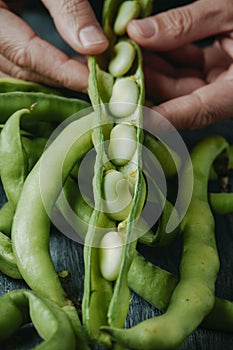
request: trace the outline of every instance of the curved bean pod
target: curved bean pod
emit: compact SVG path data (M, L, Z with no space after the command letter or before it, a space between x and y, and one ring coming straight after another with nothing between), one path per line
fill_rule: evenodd
M65 306L70 304L62 287L50 257L49 248L50 220L49 215L51 215L52 208L58 196L61 189L59 179L65 180L78 160L80 160L92 146L91 133L92 135L92 114L88 116L72 122L59 134L46 150L26 179L17 207L14 218L12 229L12 239L13 249L19 270L24 279L31 288L53 301L60 306ZM42 198L41 185L41 171L46 169L46 188L44 188L44 198ZM78 339L83 349L88 349L85 339ZM77 334L80 338L81 329ZM72 312L76 315L74 307ZM42 161L44 168L41 168ZM30 208L27 204L30 203Z
M12 223L15 210L26 177L41 155L47 141L41 138L33 139L21 135L20 122L24 115L30 114L30 110L26 109L22 109L12 114L6 122L2 130L0 137L0 169L1 179L8 201L0 210L0 230L7 235L10 236Z
M23 80L10 77L0 77L0 93L15 92L15 91L26 92L40 92L48 94L60 95L60 94L57 90L50 88L48 88L40 84Z
M34 104L34 107L30 118L22 118L21 123L22 129L43 137L48 137L55 128L66 119L81 110L89 107L89 103L78 99L62 97L62 96L49 95L45 93L35 92L10 92L8 93L0 93L0 123L3 125L6 121L14 112L23 108L31 108Z
M0 172L1 178L6 195L8 199L12 204L13 207L16 207L23 185L27 171L26 166L25 156L21 140L20 127L20 121L23 116L30 114L30 109L22 109L12 114L5 124L0 136Z
M11 202L7 202L3 204L3 205L0 209L0 232L2 232L6 235L10 237L11 233L11 229L14 215L15 209L12 205L12 203Z
M18 267L23 277L30 287L56 302L57 304L62 306L66 304L66 298L51 260L49 253L49 234L50 224L49 215L60 191L59 180L62 168L64 180L69 174L74 164L92 147L91 136L91 131L92 115L89 116L73 122L64 129L47 149L40 160L32 170L25 181L15 214L12 229L12 237L13 249L16 256ZM49 179L46 184L45 195L46 198L42 199L40 180L41 178L41 162L46 168L46 179ZM67 148L67 144L71 146L66 156ZM48 204L45 210L43 199Z
M6 236L1 232L0 233L0 271L8 276L13 278L20 279L22 278L20 273L16 264L15 257L12 250L12 246L10 238Z
M217 214L224 215L229 214L233 212L233 193L210 193L209 196L209 200L212 210Z
M169 272L154 265L137 253L134 258L128 274L128 282L130 288L144 299L156 307L161 310L166 310L169 304L173 292L179 282L177 278ZM212 310L205 318L201 325L202 327L223 331L233 332L233 302L228 300L215 297L215 304Z
M148 261L137 252L136 252L129 270L127 279L130 288L148 302L161 310L166 310L173 292L179 281L176 277L169 272L161 268L154 265ZM215 297L215 305L212 311L205 318L201 325L202 327L206 328L215 329L221 331L226 331L233 332L233 302L228 300ZM88 223L90 219L92 210L87 203L83 201L80 192L74 197L73 195L77 190L77 184L70 178L69 185L70 190L66 191L67 199L74 211L80 219L82 221Z
M191 153L191 157L194 171L194 190L190 205L181 227L183 235L183 251L180 269L180 280L173 293L167 310L164 315L144 321L128 330L123 330L111 327L102 327L103 331L112 336L113 340L130 349L142 349L146 350L163 349L176 349L194 329L199 325L212 309L215 302L214 291L215 283L219 267L219 261L216 246L214 232L214 220L208 204L207 191L207 187L209 172L211 166L214 160L222 151L228 147L227 141L220 137L212 137L201 142L195 147ZM205 164L204 170L199 164Z
M0 307L1 311L0 320L0 342L7 339L21 326L25 323L32 321L39 334L44 340L41 344L34 348L38 350L58 350L56 349L72 350L76 350L76 339L71 324L64 311L49 300L31 291L21 290L10 292L0 298Z

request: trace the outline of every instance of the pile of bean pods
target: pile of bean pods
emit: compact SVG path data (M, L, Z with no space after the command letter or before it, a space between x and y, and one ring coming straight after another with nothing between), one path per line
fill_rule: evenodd
M198 326L233 332L233 302L215 297L215 285L220 266L215 237L215 214L227 214L233 212L233 193L209 193L209 181L225 181L233 165L232 148L223 136L211 136L200 141L190 152L193 189L187 211L177 227L168 234L166 228L172 214L177 214L174 209L178 188L185 197L187 183L177 184L178 156L162 142L143 129L144 82L140 48L126 36L126 26L131 19L149 16L153 1L145 0L105 0L103 12L103 28L110 41L110 47L103 55L89 58L89 95L91 104L76 98L65 97L56 91L37 84L9 78L0 78L0 174L6 200L0 211L0 271L11 278L24 280L29 288L8 292L0 298L0 342L6 342L22 325L32 322L43 340L35 349L54 350L90 349L97 344L114 349L177 349ZM84 270L84 279L81 315L72 299L65 291L51 258L50 247L50 234L53 215L60 214L67 220L64 196L78 219L76 230L83 240ZM158 247L171 246L182 237L182 251L178 277L150 263L137 250L138 244ZM131 290L162 311L161 315L141 322L130 328L124 329L131 298ZM93 176L91 186L92 198L84 198L78 180L78 173L84 157L94 149ZM143 148L147 149L159 163L170 189L165 199L158 187L151 163L143 158ZM164 204L159 217L152 230L142 219L143 208L149 201Z

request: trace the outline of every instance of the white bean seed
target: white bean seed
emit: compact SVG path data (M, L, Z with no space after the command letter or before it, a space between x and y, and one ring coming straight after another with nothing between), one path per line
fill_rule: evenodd
M140 15L141 7L138 1L124 1L119 8L114 25L114 31L116 35L123 35L126 33L126 29L129 22L131 20L138 17Z
M108 150L108 152L110 159L115 165L122 166L128 163L132 158L136 150L137 144L137 139L136 128L132 125L124 123L116 125L112 130L110 134L110 140Z
M100 246L100 252L99 256L100 268L101 273L104 278L109 281L113 281L117 279L119 272L122 259L123 245L123 240L118 232L109 232L105 234L101 241Z
M130 42L125 41L121 41L115 45L113 49L113 54L114 54L109 64L109 72L115 77L120 77L126 74L129 70L133 64L136 52L134 47L133 46Z
M115 117L119 117L119 118L128 116L129 115L133 114L137 106L137 103L139 95L139 88L136 82L133 80L129 78L121 78L117 80L116 81L112 90L112 94L109 103L109 107L110 111Z
M119 221L126 219L129 214L132 204L132 196L129 189L129 184L127 180L126 180L121 172L113 170L109 170L106 174L103 179L103 192L105 200L104 205L104 210L107 215L114 220Z

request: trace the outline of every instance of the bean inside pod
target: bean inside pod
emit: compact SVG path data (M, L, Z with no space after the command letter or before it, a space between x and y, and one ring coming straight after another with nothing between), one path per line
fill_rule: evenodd
M141 7L138 1L124 1L120 6L114 24L114 29L113 27L115 34L116 34L120 36L125 34L126 33L126 29L129 22L131 20L138 17L139 16L141 11Z
M108 68L110 73L115 77L120 77L126 74L132 66L135 58L136 53L135 49L132 44L128 41L120 41L114 46L113 51L113 56L109 64Z
M129 189L129 184L127 180L120 171L111 170L104 175L103 184L103 192L105 200L104 207L106 214L112 219L117 221L121 221L125 219L129 214L132 204L132 197L131 193Z
M112 93L109 103L109 109L113 116L121 118L122 117L126 117L134 113L135 109L136 109L139 95L139 87L136 81L133 79L127 77L127 78L118 78L113 86Z
M109 281L113 281L117 279L120 270L121 260L122 262L123 246L123 239L121 235L117 232L112 231L105 234L101 241L100 246L100 270L104 278Z
M122 123L116 125L111 131L110 136L110 140L108 150L108 152L110 159L115 165L122 166L128 163L132 158L136 150L137 145L137 141L136 128L131 124Z

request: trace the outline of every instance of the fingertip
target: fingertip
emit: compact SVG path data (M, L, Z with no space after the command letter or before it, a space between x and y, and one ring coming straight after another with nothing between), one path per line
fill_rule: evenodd
M156 33L156 26L154 21L150 18L146 18L146 19L133 20L128 23L127 29L128 35L137 41L147 40L152 38Z
M86 26L80 29L78 33L78 42L80 46L79 51L80 52L84 54L95 55L99 54L105 51L107 48L109 44L108 40L104 34L99 26L99 25L94 24Z

